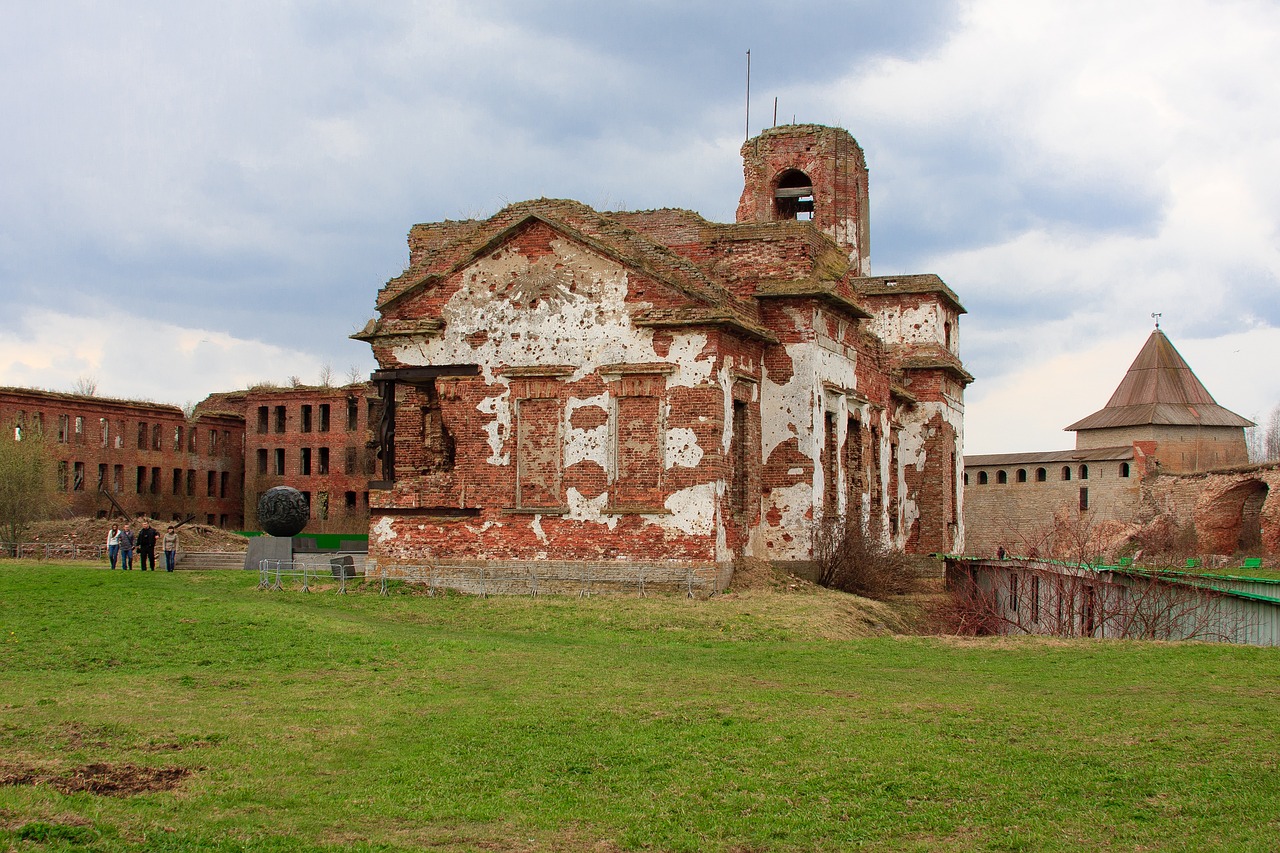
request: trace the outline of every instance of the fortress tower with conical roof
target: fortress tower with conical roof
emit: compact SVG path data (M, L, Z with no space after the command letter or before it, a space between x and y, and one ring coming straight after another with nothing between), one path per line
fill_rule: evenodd
M1251 421L1219 406L1166 336L1158 328L1153 331L1107 404L1100 410L1065 428L1077 432L1077 450L1133 445L1163 470L1174 473L1190 473L1248 464L1248 455L1244 429L1253 425Z

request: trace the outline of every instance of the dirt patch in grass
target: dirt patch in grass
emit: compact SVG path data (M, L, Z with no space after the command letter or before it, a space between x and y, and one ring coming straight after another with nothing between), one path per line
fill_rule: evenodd
M35 767L0 762L0 785L14 786L31 785L47 785L64 794L85 792L107 796L126 797L140 794L174 789L193 771L189 768L179 767L150 768L126 763L121 764L93 763L73 768L61 773L47 772Z

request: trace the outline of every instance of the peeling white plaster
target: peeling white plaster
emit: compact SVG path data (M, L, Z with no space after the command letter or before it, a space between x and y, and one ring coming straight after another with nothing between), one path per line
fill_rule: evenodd
M535 536L539 542L545 545L549 542L548 538L541 524L541 514L536 514L531 517L530 526Z
M703 483L686 488L673 493L665 500L665 507L672 514L644 516L647 520L670 530L676 530L687 535L696 536L710 536L716 529L715 507L717 503L717 483Z
M595 498L588 498L582 495L576 488L570 487L566 492L568 511L565 518L572 520L598 523L606 526L611 530L615 530L618 522L618 516L604 513L608 503L608 493L603 493Z
M370 529L370 534L372 539L379 544L386 544L396 539L398 535L394 527L392 517L384 514Z
M510 465L510 453L503 453L504 438L510 434L511 420L508 394L483 399L476 407L481 413L491 415L495 418L481 426L488 437L487 442L492 452L486 461L493 465Z
M794 560L807 559L811 552L811 521L808 515L813 503L812 487L809 483L801 482L788 487L774 488L770 494L769 509L779 514L777 525L763 525L762 534L766 544L766 552L761 555L776 560ZM787 542L784 535L790 535L791 541Z
M938 303L926 301L915 307L888 305L878 308L871 322L874 332L884 340L908 343L935 343L945 345L946 341L945 323L951 320L952 332L951 344L953 351L957 344L956 322L944 306Z
M609 431L608 426L609 396L606 392L589 398L568 398L565 411L565 431L563 465L567 467L581 461L594 462L607 470L609 459ZM574 413L580 408L595 407L600 408L606 420L598 426L586 429L579 429L572 426Z
M710 379L714 366L714 357L702 357L708 341L707 335L699 333L695 334L683 333L674 336L665 360L677 364L677 370L668 377L667 387L694 387L704 384Z
M669 428L666 434L665 468L669 469L676 466L688 468L696 468L702 461L704 454L698 443L696 433L690 428Z

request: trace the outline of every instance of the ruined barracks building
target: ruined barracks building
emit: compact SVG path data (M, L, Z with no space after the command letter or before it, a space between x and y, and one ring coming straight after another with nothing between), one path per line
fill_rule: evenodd
M1111 550L1165 520L1195 535L1188 547L1215 554L1280 550L1280 506L1268 499L1272 487L1280 484L1275 466L1249 466L1245 431L1253 422L1219 406L1163 332L1153 331L1104 408L1066 427L1077 434L1075 450L966 456L964 472L967 549L972 554L992 554L999 546L1018 554L1033 548L1042 556L1071 556L1072 543L1053 542L1064 522L1077 525L1076 540L1087 527L1099 535L1091 546Z
M692 566L723 579L736 556L749 556L803 569L810 561L814 520L851 513L882 540L913 552L958 551L963 545L960 490L963 390L971 380L958 355L960 302L935 275L870 277L868 173L862 149L846 131L819 125L775 127L743 144L745 183L734 224L712 223L687 210L601 213L575 201L542 199L514 204L485 219L414 225L409 234L410 264L377 294L377 315L355 338L370 343L380 367L373 377L386 404L378 433L382 470L370 493L370 559L388 568L444 560L515 564L533 559Z
M368 484L374 469L370 424L377 422L380 404L367 382L341 386L258 386L247 390L212 394L189 414L173 405L17 388L0 388L0 422L15 440L44 439L56 467L57 488L66 495L66 511L83 516L146 515L159 520L192 520L229 529L257 529L255 511L260 493L277 484L299 488L311 508L310 531L360 533L368 529Z
M83 516L144 513L155 519L189 519L213 525L238 528L243 525L244 417L222 412L198 412L190 417L177 406L19 388L0 388L0 422L15 440L45 439L56 467L57 488L66 494L68 512Z

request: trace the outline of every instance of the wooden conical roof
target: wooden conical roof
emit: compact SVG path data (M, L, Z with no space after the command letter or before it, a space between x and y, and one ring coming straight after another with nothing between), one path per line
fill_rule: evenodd
M1224 427L1249 427L1252 422L1218 405L1165 335L1157 328L1150 336L1118 387L1104 408L1065 428L1069 431L1148 425L1190 425Z

